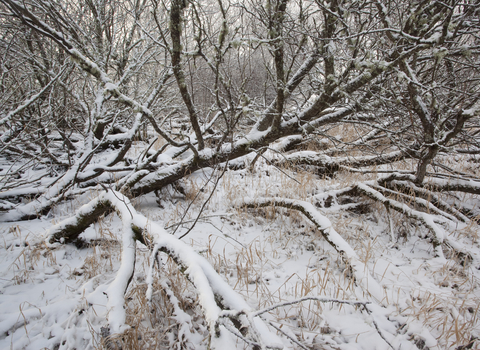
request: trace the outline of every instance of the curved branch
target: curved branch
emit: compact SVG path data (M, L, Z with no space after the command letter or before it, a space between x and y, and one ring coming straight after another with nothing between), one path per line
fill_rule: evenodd
M307 202L282 198L261 198L259 199L246 199L240 206L251 208L255 208L271 206L276 206L299 211L307 217L318 229L327 242L337 251L348 266L350 266L357 282L363 286L364 290L381 303L384 299L383 290L379 284L373 278L369 273L366 265L360 261L358 256L351 246L335 231L329 219L319 213L313 205Z
M393 209L410 217L420 221L428 228L432 236L432 241L436 256L443 257L443 252L441 247L444 242L448 240L447 234L443 228L435 223L432 215L412 209L405 204L399 202L389 198L387 198L379 192L366 184L361 183L356 185L356 187L360 193Z
M152 248L152 258L160 251L165 252L178 264L181 270L193 284L196 288L203 311L210 330L211 342L217 337L216 333L222 313L222 309L243 311L250 313L251 309L241 296L234 291L217 273L207 260L198 254L187 244L166 232L164 228L150 221L143 215L135 211L128 198L116 191L101 192L94 200L79 209L74 217L67 219L52 227L47 233L46 241L47 245L70 242L76 239L81 232L108 210L115 210L121 218L123 224L122 247L122 259L121 266L114 281L106 291L109 299L108 305L110 309L108 321L114 333L122 332L125 327L124 295L134 272L135 254L135 241L139 241ZM234 323L240 327L249 327L255 336L253 340L270 348L280 348L270 340L276 338L258 317L254 322L246 318L238 322L238 318L232 317Z

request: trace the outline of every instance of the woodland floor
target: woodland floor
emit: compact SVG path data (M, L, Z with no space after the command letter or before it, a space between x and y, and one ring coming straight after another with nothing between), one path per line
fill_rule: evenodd
M373 316L360 308L331 302L307 301L275 309L265 315L265 319L290 337L277 332L287 348L302 348L292 338L310 349L390 349L381 334L397 349L406 349L405 343L395 342L395 336L400 335L409 340L412 349L463 349L480 347L480 342L475 340L480 334L480 260L479 227L474 221L448 233L471 250L470 257L454 256L445 250L445 258L435 258L425 227L392 210L393 235L385 207L366 198L354 197L322 206L322 193L367 179L366 175L339 172L334 179L322 178L305 169L277 169L259 159L253 172L248 170L226 171L193 230L183 239L210 262L221 276L256 309L309 296L326 297L345 300L371 300L366 290L357 285L339 255L301 213L283 208L247 209L239 207L245 198L277 197L303 200L316 205L319 212L330 219L335 229L350 245L383 289L384 300L372 304L373 314L383 318L384 322L374 322ZM121 246L118 242L122 225L117 216L109 215L83 233L84 242L47 248L43 242L46 230L54 223L72 215L78 207L93 198L91 193L58 207L46 217L35 220L0 224L0 349L101 349L122 346L127 349L207 348L207 330L194 289L171 260L162 255L165 267L155 275L152 303L146 301L146 274L149 268L150 250L139 244L134 278L128 289L127 323L132 327L113 340L106 338L107 299L104 293L120 265ZM218 172L201 192L213 169L195 172L182 183L185 195L168 186L159 194L160 200L152 194L138 198L133 204L140 213L172 232L185 215L175 234L178 238L189 229L213 187ZM224 348L247 348L243 340L230 336ZM475 210L480 202L475 196L462 195L461 201ZM443 160L461 168L465 163L460 159ZM411 162L396 163L397 168L410 169ZM165 291L173 292L176 298L166 298ZM194 203L186 209L198 193Z

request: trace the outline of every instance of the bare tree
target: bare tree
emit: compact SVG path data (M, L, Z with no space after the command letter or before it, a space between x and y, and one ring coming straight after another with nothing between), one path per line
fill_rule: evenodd
M162 231L156 235L141 231L142 216L133 212L127 201L173 184L197 170L264 152L276 141L283 141L283 156L270 162L314 165L318 172L332 176L340 170L367 173L372 165L389 164L406 157L416 159L416 171L405 173L393 171L373 182L359 183L334 194L330 197L353 196L369 198L420 222L429 229L437 256L442 254L442 246L469 253L444 235L441 226L427 213L431 210L450 220L470 220L474 215L460 205L450 206L425 189L480 194L480 180L472 174L459 174L436 161L437 154L479 153L479 52L480 6L477 1L322 1L254 0L241 3L222 1L112 1L96 0L67 2L2 0L0 25L2 29L1 118L1 161L4 168L0 182L1 221L27 220L48 213L54 205L101 186L106 191L76 215L75 220L52 228L48 243L72 241L104 212L116 210L125 222L128 240L144 242L156 253L161 250L174 257L180 266L192 266L181 255L183 247L168 245ZM212 282L214 273L202 262L202 272L191 277L197 289L210 288L208 299L225 298L218 315L208 320L213 340L220 323L227 317L246 342L258 347L266 346L250 315L227 311L240 306L227 300ZM311 139L328 139L331 147L321 153L285 153ZM330 129L341 125L357 129L357 139L349 140L329 134ZM284 199L244 205L277 205L305 211L307 206ZM118 277L122 298L133 272L132 260L126 260L125 269L132 272ZM127 154L135 140L146 141L139 156L131 159ZM391 198L394 194L425 208L409 207ZM156 151L151 146L160 137L166 144ZM449 176L460 176L455 182L443 180ZM168 155L169 162L158 161L160 155ZM431 171L430 165L440 166L441 172ZM330 242L341 253L338 241ZM211 304L202 305L209 315ZM429 205L418 199L429 197Z

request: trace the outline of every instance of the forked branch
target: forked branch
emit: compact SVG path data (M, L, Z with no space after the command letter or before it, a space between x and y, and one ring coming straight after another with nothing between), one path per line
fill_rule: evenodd
M216 272L206 259L198 254L189 246L182 241L166 232L164 228L150 221L144 216L135 210L127 197L116 191L110 190L102 193L89 203L81 207L73 218L67 219L54 226L48 231L46 241L48 245L70 242L78 238L81 232L108 210L115 210L122 220L123 225L122 244L122 257L121 266L114 281L107 290L109 314L108 319L111 331L115 333L121 333L126 328L125 299L125 293L134 273L135 259L135 242L139 241L152 248L152 259L160 251L166 253L177 263L181 270L196 288L201 306L210 330L210 346L215 347L218 334L219 321L223 321L222 313L226 310L236 310L248 313L253 312L249 306ZM260 319L254 315L251 318L232 316L232 321L253 343L258 344L263 348L281 348L276 344L271 342L275 337Z

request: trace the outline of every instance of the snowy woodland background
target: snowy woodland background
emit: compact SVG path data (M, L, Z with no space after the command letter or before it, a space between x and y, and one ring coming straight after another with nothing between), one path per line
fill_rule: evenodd
M480 1L474 0L416 1L363 0L0 0L0 349L454 349L478 349L480 332L480 200Z

